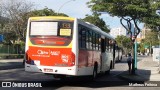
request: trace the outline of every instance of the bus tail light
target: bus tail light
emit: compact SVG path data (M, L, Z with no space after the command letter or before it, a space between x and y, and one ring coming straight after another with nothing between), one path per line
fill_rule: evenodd
M71 61L69 65L70 66L74 66L75 64L75 55L72 51L71 56Z
M25 55L26 63L28 64L32 64L33 62L29 56L28 55L28 54Z

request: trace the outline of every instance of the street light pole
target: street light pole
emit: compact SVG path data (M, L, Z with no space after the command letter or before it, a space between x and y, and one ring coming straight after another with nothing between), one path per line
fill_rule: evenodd
M158 26L158 33L159 45L159 49L160 47L160 26ZM160 16L160 9L159 7L156 11L156 14ZM159 54L159 59L158 57L159 61L159 74L160 72L160 51Z
M159 45L159 49L160 47L160 28L158 33ZM160 72L160 51L159 54L159 59L158 57L159 61L159 74Z
M63 6L72 1L76 1L74 0L70 0L66 2L61 5L57 12L57 16L58 15L60 10L61 10Z

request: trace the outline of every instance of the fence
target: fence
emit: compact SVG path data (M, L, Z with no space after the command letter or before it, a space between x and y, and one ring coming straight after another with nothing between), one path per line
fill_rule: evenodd
M18 45L20 44L10 45L6 45L0 44L0 58L23 58L24 54L24 48L26 47L22 46Z

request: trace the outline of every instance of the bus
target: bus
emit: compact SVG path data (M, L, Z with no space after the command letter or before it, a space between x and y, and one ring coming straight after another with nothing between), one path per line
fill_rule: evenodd
M115 51L115 38L113 38L113 37L96 26L92 24L82 21L76 18L69 17L53 16L41 16L39 17L30 17L28 20L25 48L25 71L32 72L40 72L46 74L50 74L57 78L63 78L67 76L84 76L89 75L96 79L98 73L109 73L112 68L114 67Z

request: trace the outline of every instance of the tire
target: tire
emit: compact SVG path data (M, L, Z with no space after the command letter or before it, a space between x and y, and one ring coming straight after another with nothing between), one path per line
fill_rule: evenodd
M106 73L104 74L109 75L110 73L110 69L104 72Z
M97 66L95 64L92 77L92 78L94 81L97 77Z
M105 74L108 75L110 74L110 70L112 69L112 62L110 62L109 70L105 71Z
M113 69L114 68L113 63L111 60L110 65L110 69Z

